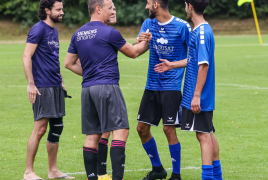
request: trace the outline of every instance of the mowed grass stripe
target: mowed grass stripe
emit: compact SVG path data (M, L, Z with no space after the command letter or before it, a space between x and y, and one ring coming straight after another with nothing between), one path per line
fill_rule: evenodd
M268 75L267 69L266 46L259 46L257 37L233 37L216 37L215 65L216 69L216 110L214 114L214 124L216 128L216 133L220 146L220 154L223 170L223 176L225 180L264 179L268 177L267 159L265 155L268 151L267 132L267 118L268 83L267 79ZM33 128L33 115L26 91L27 85L23 70L21 57L24 50L24 44L12 44L8 45L0 45L0 52L22 52L15 54L1 54L0 75L0 115L1 119L0 134L0 179L22 179L25 168L26 145ZM137 123L136 118L146 82L148 67L148 52L140 57L141 61L130 60L119 52L119 66L121 75L120 84L127 106L130 125L130 132L129 139L126 145L126 170L150 169L151 167L149 159L143 149L136 130ZM66 99L66 115L64 119L64 130L60 140L60 145L58 157L58 168L64 172L84 172L82 149L85 136L81 134L80 105L81 84L82 78L69 71L64 70L64 63L65 53L61 51L60 56L62 73L68 93L72 95L73 99ZM182 167L201 167L200 148L194 133L182 132L178 128L177 133L182 146ZM160 123L159 127L152 127L152 133L157 143L160 156L163 166L167 168L172 167L167 141L165 137ZM47 154L45 146L47 135L41 140L35 163L35 170L37 174L46 179L48 170ZM182 178L189 180L200 179L201 169L182 169ZM145 176L146 171L127 171L124 180L137 180ZM76 180L86 180L85 174L75 174ZM69 43L61 43L61 50L68 50ZM255 44L257 46L245 46L237 47L236 44L247 45ZM264 36L263 41L268 43L268 36ZM108 170L111 170L110 161L108 157ZM173 170L168 169L168 178ZM8 87L10 84L18 87Z

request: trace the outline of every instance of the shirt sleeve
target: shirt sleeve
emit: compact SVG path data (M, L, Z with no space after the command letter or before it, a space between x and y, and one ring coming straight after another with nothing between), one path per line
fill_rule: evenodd
M117 50L121 49L126 43L126 41L122 36L119 31L114 28L113 28L110 34L109 41Z
M186 50L182 52L184 53L182 55L183 59L187 58L187 48L188 50L190 38L190 34L192 30L190 25L191 24L187 23L183 26L182 27L181 32L181 36L185 46L186 46L185 48Z
M68 49L68 53L74 54L78 54L76 47L75 47L76 33L72 36L71 42Z
M197 44L198 44L198 65L204 64L208 64L209 66L209 55L210 51L209 53L210 41L210 35L209 33L205 33L205 32L201 30L200 33Z
M28 35L26 43L37 44L39 44L43 37L45 33L44 32L45 29L43 27L37 26L33 26L29 32Z
M138 40L140 35L140 34L146 32L147 29L149 29L149 21L151 20L147 19L143 22L143 23L141 27L140 31L137 37Z

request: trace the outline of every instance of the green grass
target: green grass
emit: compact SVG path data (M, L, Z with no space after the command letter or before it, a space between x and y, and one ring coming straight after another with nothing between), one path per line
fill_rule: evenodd
M267 156L268 152L267 129L268 88L267 53L268 47L258 45L258 38L254 36L216 37L216 50L215 54L216 64L216 110L214 114L214 123L216 130L216 134L219 144L224 180L240 180L249 179L253 180L268 179L268 167ZM27 97L27 84L23 69L21 57L24 50L24 44L11 44L7 45L0 45L0 118L0 180L22 179L25 169L26 145L33 128L33 113ZM119 62L121 77L120 84L127 106L130 124L130 135L126 147L126 170L134 170L125 172L124 180L134 180L141 179L146 172L139 169L151 169L150 160L143 149L136 130L137 123L136 118L140 102L146 82L148 63L148 52L142 56L135 60L130 59L119 53ZM80 105L81 77L63 68L64 60L69 43L62 43L60 47L60 53L61 69L67 90L73 98L66 100L66 115L64 119L65 125L61 140L58 156L58 166L61 171L71 173L84 172L82 153L82 148L85 136L81 134ZM182 145L182 168L195 167L195 169L182 169L182 179L187 180L195 180L200 179L201 167L200 147L193 132L181 132L178 128L177 133ZM156 140L161 160L165 168L172 168L168 147L168 144L161 126L152 128L152 133ZM35 161L35 170L36 174L46 179L48 170L47 154L45 145L47 135L45 135L40 144ZM86 174L75 174L76 180L86 180ZM268 36L263 36L264 42L268 42ZM108 170L112 169L108 160ZM168 170L169 177L172 170Z

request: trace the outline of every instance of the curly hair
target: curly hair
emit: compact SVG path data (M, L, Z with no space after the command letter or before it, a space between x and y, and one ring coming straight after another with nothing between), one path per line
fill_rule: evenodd
M209 0L185 0L185 2L189 5L190 3L193 7L196 14L198 14L203 15L204 11L208 5L209 4Z
M46 8L50 9L51 10L55 2L62 2L65 0L41 0L40 3L39 11L38 13L38 17L42 20L46 20L47 16L45 9Z

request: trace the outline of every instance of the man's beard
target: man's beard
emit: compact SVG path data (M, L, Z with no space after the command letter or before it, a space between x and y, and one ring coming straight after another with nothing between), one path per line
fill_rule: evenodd
M150 11L149 16L150 19L154 19L156 16L156 15L155 11Z
M50 15L50 19L55 23L60 22L63 20L58 18L60 17L58 16L56 16Z

